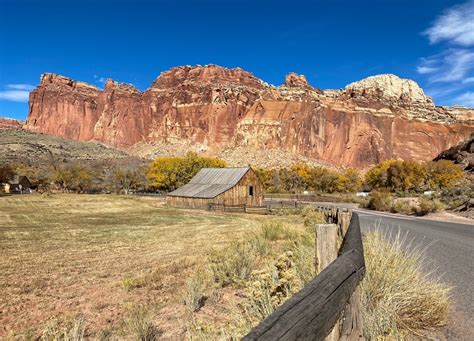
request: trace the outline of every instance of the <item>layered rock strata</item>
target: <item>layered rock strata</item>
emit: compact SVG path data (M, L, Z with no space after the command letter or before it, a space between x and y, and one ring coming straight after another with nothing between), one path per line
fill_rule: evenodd
M271 86L241 68L229 69L214 65L177 67L163 73L155 80L150 88L142 92L130 85L108 80L103 90L56 74L43 74L39 85L31 94L27 129L78 140L93 140L136 151L140 145L169 146L169 153L173 153L173 146L188 146L196 151L217 155L232 148L251 151L271 149L335 165L365 167L390 158L430 160L440 152L468 137L474 130L474 109L435 106L433 102L415 82L392 75L379 75L351 84L340 90L320 90L312 87L303 76L291 73L280 87ZM259 164L259 160L248 160L248 163Z

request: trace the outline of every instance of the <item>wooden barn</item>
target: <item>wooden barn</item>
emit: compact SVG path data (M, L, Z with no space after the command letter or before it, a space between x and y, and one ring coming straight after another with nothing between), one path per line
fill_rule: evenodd
M244 167L240 168L203 168L193 177L189 183L167 194L166 199L167 204L174 206L198 208L206 208L211 204L240 205L244 204L249 207L256 206L261 206L263 203L263 186L253 170L249 167Z
M23 194L27 193L31 193L31 183L27 177L25 176L14 175L13 179L3 184L3 191L6 193Z

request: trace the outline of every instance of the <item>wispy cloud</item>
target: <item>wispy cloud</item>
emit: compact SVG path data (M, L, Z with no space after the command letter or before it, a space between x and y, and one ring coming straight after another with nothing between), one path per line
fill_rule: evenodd
M425 58L421 58L416 70L419 74L424 76L429 86L427 92L430 96L435 96L453 104L473 106L469 98L474 82L474 0L470 0L462 4L449 8L442 13L423 34L428 37L430 43L434 44L444 42L443 49L440 53Z
M29 84L7 84L4 90L0 90L0 99L3 100L18 102L28 102L29 96L30 91L34 89L35 87Z
M474 92L472 92L468 91L460 95L454 99L454 102L458 105L469 107L474 107Z
M34 89L35 87L33 85L27 84L9 84L8 83L7 88L17 90L23 90L30 91Z
M450 82L459 81L464 82L472 77L468 77L474 69L474 51L467 49L451 48L437 55L422 59L417 69L417 73L429 75L429 80L432 82Z
M107 80L106 78L98 76L99 75L95 75L93 76L96 83L103 85L105 85L105 84Z
M470 46L474 45L474 0L471 0L463 4L457 5L448 9L433 22L432 26L427 29L424 33L429 39L432 44L438 43L444 41L463 46Z

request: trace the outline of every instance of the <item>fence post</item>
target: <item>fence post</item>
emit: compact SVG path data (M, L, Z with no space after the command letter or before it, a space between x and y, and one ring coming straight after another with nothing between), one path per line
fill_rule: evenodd
M362 319L361 308L361 292L360 285L358 285L346 305L343 315L343 324L342 324L340 340L346 341L361 340L365 340L363 333Z
M315 228L316 240L316 253L315 266L316 274L318 274L332 262L337 258L338 254L337 244L338 228L337 224L316 224ZM337 341L339 338L339 324L337 321L332 331L325 339L327 341Z

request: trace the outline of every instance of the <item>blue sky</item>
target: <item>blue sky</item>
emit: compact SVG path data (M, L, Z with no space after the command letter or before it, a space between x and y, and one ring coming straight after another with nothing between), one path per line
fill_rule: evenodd
M474 1L409 0L309 1L232 1L171 1L132 0L96 1L0 0L0 116L25 119L28 111L28 92L39 83L40 73L53 72L100 86L106 78L131 83L141 90L145 90L160 73L174 66L212 63L228 67L242 67L271 84L280 85L289 71L304 74L313 86L321 88L341 88L347 84L374 74L391 73L417 81L438 104L474 106Z

